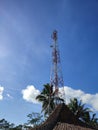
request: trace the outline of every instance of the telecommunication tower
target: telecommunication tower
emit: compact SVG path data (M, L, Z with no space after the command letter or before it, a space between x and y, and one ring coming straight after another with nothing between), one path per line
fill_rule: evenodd
M59 92L59 88L62 87L64 87L64 83L63 79L62 70L60 58L59 47L58 49L58 44L57 39L58 41L57 32L56 30L55 30L52 35L53 42L51 46L52 50L52 63L51 72L50 79L50 83L53 87L55 90L54 91L56 96L58 96Z

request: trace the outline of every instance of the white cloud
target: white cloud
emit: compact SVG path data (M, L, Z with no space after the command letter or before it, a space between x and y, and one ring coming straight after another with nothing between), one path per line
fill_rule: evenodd
M4 87L0 86L0 100L4 99L3 98L3 95Z
M70 98L74 98L75 97L80 100L82 100L82 102L87 104L91 106L94 110L98 111L98 93L94 94L92 94L86 93L79 89L79 90L72 89L71 87L65 86L64 88L60 88L60 92L63 93L63 96L65 91L65 93L66 103L68 103L70 99Z
M64 98L66 101L67 104L70 100L70 99L75 97L76 98L80 100L82 100L83 103L87 103L86 104L91 106L93 110L98 111L98 93L94 94L86 93L84 91L80 90L81 89L76 90L70 87L66 86L63 87L59 89L60 93L59 93L62 98ZM33 85L29 85L31 86L27 86L27 88L22 90L23 98L25 100L29 102L36 103L38 103L37 99L36 101L36 96L40 94L40 91L36 89Z
M26 87L27 88L22 90L23 98L25 100L29 102L36 103L38 103L37 99L36 101L36 96L40 94L40 91L36 89L33 85L30 85Z

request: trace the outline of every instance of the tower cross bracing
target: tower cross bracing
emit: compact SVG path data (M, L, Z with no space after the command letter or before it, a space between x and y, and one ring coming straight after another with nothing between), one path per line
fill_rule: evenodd
M50 79L50 83L54 88L56 90L54 90L57 96L59 92L59 90L60 87L64 87L64 83L63 79L62 70L60 58L60 54L58 46L58 44L57 40L58 42L57 31L55 30L52 35L53 42L51 46L52 48L52 63L51 72Z

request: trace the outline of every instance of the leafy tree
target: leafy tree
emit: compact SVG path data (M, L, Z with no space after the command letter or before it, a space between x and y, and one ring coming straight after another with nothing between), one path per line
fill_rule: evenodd
M33 127L27 124L29 123L24 123L23 128L25 128L27 130L31 129Z
M1 119L0 122L0 128L9 128L10 127L10 123L5 120L6 119Z
M10 128L14 128L15 124L13 123L11 123L10 126Z
M37 126L38 125L42 122L42 118L43 116L39 114L41 113L38 113L32 112L32 113L27 115L27 116L29 119L27 124L29 125L33 125L33 127Z

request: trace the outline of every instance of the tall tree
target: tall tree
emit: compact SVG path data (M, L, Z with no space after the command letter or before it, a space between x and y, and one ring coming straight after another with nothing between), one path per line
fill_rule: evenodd
M95 113L91 113L91 115L88 111L86 115L85 113L85 116L83 120L84 120L84 122L90 126L94 127L92 128L97 128L98 130L98 118L96 118L96 114Z
M0 122L0 128L2 129L6 128L5 129L10 127L10 123L4 119L1 119Z
M39 113L32 112L32 113L27 115L27 116L29 119L27 124L29 125L33 125L33 127L37 126L38 125L42 122L42 118L43 116Z
M48 85L50 84L45 84L43 89L41 93L42 94L39 94L36 98L38 101L42 103L42 113L44 110L45 115L51 113L55 106L54 101L53 95L54 95L52 86Z
M69 108L74 114L77 118L77 119L84 120L84 119L90 111L90 109L89 108L85 108L85 104L82 103L82 100L78 101L77 98L73 98L75 99L70 99L70 103L68 105Z
M41 93L42 94L39 94L36 98L38 101L42 103L42 112L43 110L45 115L49 115L54 109L56 105L55 102L56 104L55 100L58 99L59 101L63 101L63 99L55 97L55 92L53 92L53 86L50 86L50 84L45 84L43 89Z
M77 98L73 98L75 99L70 99L70 103L68 105L69 108L77 118L77 119L81 119L80 120L93 128L97 129L96 128L98 129L98 118L96 118L96 114L94 112L91 117L91 113L92 111L88 108L84 106L86 105L82 103L82 100L78 101Z

